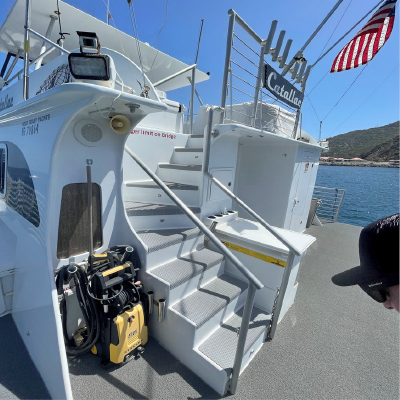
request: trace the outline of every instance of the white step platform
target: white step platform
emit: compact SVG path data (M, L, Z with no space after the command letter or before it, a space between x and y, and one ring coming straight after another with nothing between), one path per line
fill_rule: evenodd
M189 184L193 185L200 186L203 178L202 170L202 166L193 164L192 165L186 164L158 163L157 174L161 180L166 181L171 181L185 184Z
M124 198L126 201L130 201L142 203L161 204L165 204L176 205L153 180L146 180L144 181L129 181L125 182L124 193ZM164 182L165 185L188 206L199 206L199 186L190 184L185 184L173 182Z

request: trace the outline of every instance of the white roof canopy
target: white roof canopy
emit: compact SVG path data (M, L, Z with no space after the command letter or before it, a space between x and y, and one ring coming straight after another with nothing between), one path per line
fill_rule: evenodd
M126 56L140 67L140 63L136 45L136 39L93 17L65 3L60 1L60 10L62 17L62 26L64 31L71 33L65 37L64 46L66 50L71 51L79 47L78 37L76 31L96 32L102 46L112 49ZM16 54L18 50L23 49L26 0L17 0L0 30L0 52L10 53ZM157 82L188 67L188 65L171 57L144 43L139 41L144 71L152 82ZM44 36L50 23L50 15L55 15L56 4L55 0L32 0L31 29ZM191 76L191 70L157 87L159 90L167 91L179 88L191 84L187 78ZM30 59L34 59L39 56L42 45L42 40L30 33ZM58 21L56 21L49 39L56 42L59 37ZM210 76L196 69L196 83L207 80ZM58 56L59 51L52 51L42 62L46 63Z

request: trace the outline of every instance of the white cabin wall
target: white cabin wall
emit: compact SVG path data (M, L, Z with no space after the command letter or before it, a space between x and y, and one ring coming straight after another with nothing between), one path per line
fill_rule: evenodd
M297 154L293 174L293 182L288 199L287 213L285 219L284 228L287 229L301 232L305 230L313 192L318 169L321 150L306 146L300 144ZM305 171L307 162L309 163L307 172Z
M268 146L267 144L262 147L258 141L257 145L239 144L239 148L237 172L235 187L235 194L249 206L267 222L274 226L283 228L288 204L288 199L293 177L293 168L296 157L297 146L277 145ZM239 216L243 218L252 219L253 218L239 207L235 205L235 210L239 211Z
M234 134L219 136L211 143L210 151L209 172L219 180L231 190L233 189L237 167L237 157L239 136ZM213 184L212 184L210 180L204 176L203 179L203 190L202 199L203 197L202 214L206 216L223 212L225 207L228 210L232 209L232 200ZM231 186L229 186L229 182L231 182Z
M169 106L169 111L163 112L147 115L141 122L136 129L146 129L146 130L169 133L183 133L183 123L184 113L179 111L179 107L173 107ZM167 100L162 102L164 102L168 105L170 102Z
M127 140L126 144L155 174L159 163L166 163L170 162L173 153L174 147L185 147L189 136L181 133L169 132L165 130L143 128L141 123L132 131ZM123 157L124 182L133 181L147 180L151 179L126 152ZM154 113L162 119L163 113Z

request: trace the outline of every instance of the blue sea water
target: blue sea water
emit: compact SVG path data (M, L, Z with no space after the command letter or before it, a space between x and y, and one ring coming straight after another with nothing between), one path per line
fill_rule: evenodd
M340 222L363 227L376 220L399 212L399 175L400 169L396 168L362 167L332 166L319 165L316 182L316 186L345 189L346 191L339 215L338 222Z

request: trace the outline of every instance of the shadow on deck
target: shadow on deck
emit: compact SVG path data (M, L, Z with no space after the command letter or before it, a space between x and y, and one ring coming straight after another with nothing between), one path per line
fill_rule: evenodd
M393 311L388 311L368 297L357 287L340 288L332 284L330 279L332 275L359 264L358 239L361 228L344 224L336 223L318 227L313 226L305 232L318 238L303 259L298 279L299 285L296 301L278 326L274 340L265 344L241 376L236 394L228 399L342 399L381 398L387 400L398 399L399 387L399 315ZM74 359L69 359L72 390L75 399L151 399L211 399L220 397L215 392L159 345L150 338L142 359L134 360L122 367L108 370L101 368L98 358L90 354ZM9 362L0 364L0 398L44 398L48 395L32 363L19 353L22 344L10 317L0 318L0 357L2 361L15 358Z

